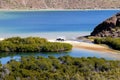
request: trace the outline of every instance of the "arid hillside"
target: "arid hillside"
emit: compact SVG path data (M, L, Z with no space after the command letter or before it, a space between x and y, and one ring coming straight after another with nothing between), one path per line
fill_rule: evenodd
M3 9L107 9L105 8L109 9L107 8L111 9L112 7L112 9L116 8L120 8L120 1L118 0L0 0L0 8Z

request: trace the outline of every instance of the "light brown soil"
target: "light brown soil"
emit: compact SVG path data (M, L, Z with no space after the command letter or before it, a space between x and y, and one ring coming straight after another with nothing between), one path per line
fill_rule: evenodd
M113 9L117 8L118 10L120 7L120 0L0 0L0 9Z

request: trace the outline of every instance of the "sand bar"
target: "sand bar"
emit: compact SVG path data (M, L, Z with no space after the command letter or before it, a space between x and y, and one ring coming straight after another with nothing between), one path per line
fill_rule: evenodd
M72 41L68 40L66 41L61 42L63 43L68 43L72 45L73 45L74 48L86 49L91 50L103 52L114 53L116 53L116 51L111 49L108 47L104 46L91 43L84 42ZM60 41L53 40L49 40L47 41L54 42L60 42Z

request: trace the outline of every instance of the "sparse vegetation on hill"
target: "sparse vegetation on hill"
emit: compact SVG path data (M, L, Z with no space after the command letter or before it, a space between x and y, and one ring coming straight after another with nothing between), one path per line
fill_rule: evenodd
M116 8L120 8L120 4L119 0L108 0L110 1L106 0L0 0L0 8L3 9L106 9L110 8L108 9L114 8L112 9Z
M12 37L14 38L9 38L2 41L0 41L0 52L61 52L68 51L72 49L72 45L65 43L52 42L48 42L46 39L37 37L32 37L24 38L16 37Z

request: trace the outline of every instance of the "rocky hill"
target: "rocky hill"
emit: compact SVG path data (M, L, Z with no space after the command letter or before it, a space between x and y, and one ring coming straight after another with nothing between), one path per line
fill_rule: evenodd
M97 9L114 8L120 8L120 4L119 0L0 0L0 9L95 9L93 8Z
M91 34L91 36L104 37L110 37L108 36L113 37L120 37L120 12L110 18L104 21L97 26Z

